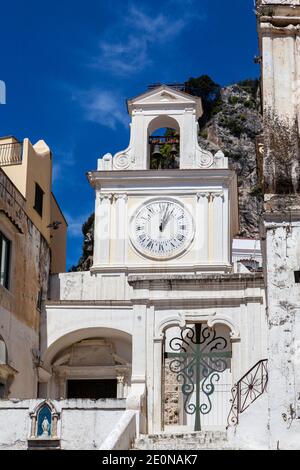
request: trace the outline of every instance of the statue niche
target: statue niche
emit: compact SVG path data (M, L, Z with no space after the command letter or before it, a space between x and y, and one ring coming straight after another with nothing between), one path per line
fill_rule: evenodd
M30 440L34 440L38 439L45 440L58 440L57 431L57 423L59 418L59 414L56 410L54 406L50 401L46 400L39 404L31 414L30 412L31 424L31 431Z

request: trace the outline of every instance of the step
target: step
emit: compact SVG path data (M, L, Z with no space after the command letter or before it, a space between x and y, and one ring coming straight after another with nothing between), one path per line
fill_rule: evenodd
M199 431L201 432L177 433L167 433L147 435L140 435L139 439L137 439L134 445L134 450L175 450L198 449L222 449L229 448L226 432L218 431Z

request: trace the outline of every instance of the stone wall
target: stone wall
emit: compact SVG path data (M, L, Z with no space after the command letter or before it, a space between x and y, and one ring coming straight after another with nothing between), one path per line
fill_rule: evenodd
M179 385L176 374L170 371L169 366L171 359L165 359L164 376L164 426L173 425L178 425L180 416L179 415Z
M45 300L47 295L49 271L50 267L50 252L49 245L35 226L27 216L25 210L25 200L3 171L0 168L0 229L11 242L10 278L9 289L0 286L0 333L6 344L8 355L8 365L15 370L15 377L11 384L9 396L20 398L35 397L37 392L37 380L34 360L38 361L40 319L42 306L38 301Z

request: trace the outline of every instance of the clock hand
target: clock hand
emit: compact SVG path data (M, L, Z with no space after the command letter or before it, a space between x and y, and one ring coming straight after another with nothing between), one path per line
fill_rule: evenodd
M168 221L170 216L170 211L169 213L168 207L165 212L164 217L162 223L162 229L163 231Z
M159 228L160 232L162 232L164 228L164 222L166 215L166 213L168 209L168 207L167 207L164 212L161 218Z

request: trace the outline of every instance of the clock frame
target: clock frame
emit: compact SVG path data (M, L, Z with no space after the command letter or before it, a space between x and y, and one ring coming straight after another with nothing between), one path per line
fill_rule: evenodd
M138 207L131 218L130 225L130 237L131 243L136 251L144 257L160 261L169 260L178 257L187 251L193 240L194 236L194 221L192 216L186 206L179 200L167 197L159 197L148 200Z

